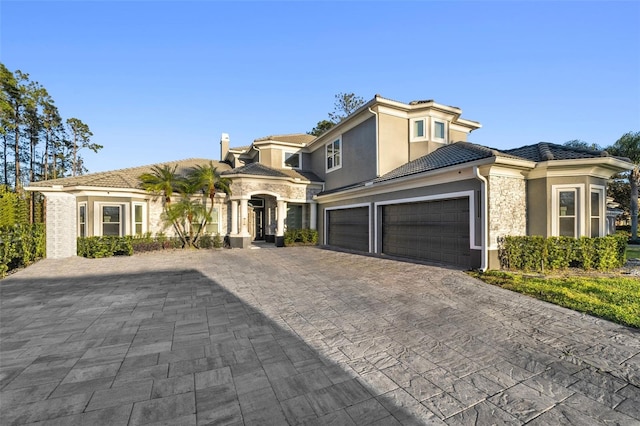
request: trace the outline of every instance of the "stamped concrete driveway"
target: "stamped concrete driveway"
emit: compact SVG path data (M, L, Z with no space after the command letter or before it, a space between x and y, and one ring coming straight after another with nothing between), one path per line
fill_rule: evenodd
M0 282L1 299L0 424L92 425L319 424L325 425L492 424L626 424L640 424L640 332L483 284L456 270L309 248L154 253L127 258L44 260Z

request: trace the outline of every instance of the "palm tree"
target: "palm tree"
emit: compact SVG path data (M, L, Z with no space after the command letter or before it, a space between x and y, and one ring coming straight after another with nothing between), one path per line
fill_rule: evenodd
M640 185L640 131L630 132L625 134L608 149L611 154L628 158L636 165L630 172L628 176L630 185L630 202L631 224L631 241L635 243L640 242L638 238L638 188Z
M194 243L199 238L207 223L210 219L213 212L215 195L218 190L228 195L231 195L231 180L220 175L211 161L208 165L199 165L191 169L189 175L189 179L194 186L202 190L211 203L206 215L204 216L196 235Z
M195 194L201 189L193 179L184 179L178 183L177 189L180 194L180 199L168 208L166 216L169 220L173 222L183 243L183 247L191 247L196 246L197 237L200 233L199 229L194 237L194 224L202 223L210 220L210 216L206 209L206 206L197 199L194 199Z
M157 196L163 197L163 213L167 218L171 209L171 198L183 179L176 174L177 164L172 168L166 164L162 166L153 166L150 173L145 173L139 176L142 188L147 191ZM177 234L182 238L183 234L177 222L169 218Z

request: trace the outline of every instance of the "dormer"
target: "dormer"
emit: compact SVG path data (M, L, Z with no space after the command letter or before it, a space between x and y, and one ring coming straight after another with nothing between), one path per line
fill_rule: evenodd
M462 141L466 142L469 133L481 127L480 123L460 118L462 111L456 107L439 104L431 100L422 100L409 102L409 111L407 111L408 122L409 152L409 161L430 153L443 146L448 144Z
M301 170L306 168L304 155L305 149L308 143L316 138L315 136L298 133L299 134L272 135L254 140L251 149L259 153L257 161L266 166L276 169L288 169Z

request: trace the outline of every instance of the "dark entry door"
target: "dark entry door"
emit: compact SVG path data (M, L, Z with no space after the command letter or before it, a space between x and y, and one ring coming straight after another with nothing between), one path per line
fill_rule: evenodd
M383 205L382 244L384 253L389 255L433 261L470 267L470 237L469 214L469 198L463 198L391 205Z
M259 208L254 207L254 212L255 234L255 240L265 240L264 227L264 221L265 211L264 207L257 207Z

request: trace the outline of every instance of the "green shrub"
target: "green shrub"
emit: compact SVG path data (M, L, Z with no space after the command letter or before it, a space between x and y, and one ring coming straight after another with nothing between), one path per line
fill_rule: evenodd
M197 246L198 248L207 249L213 248L214 244L213 243L213 238L211 235L207 234L202 234L199 239Z
M295 229L287 230L284 235L284 242L285 246L302 245L316 245L318 241L318 231L313 229Z
M213 247L216 248L222 248L224 244L224 241L220 233L216 233L216 234L213 240Z
M129 256L133 254L133 237L129 236L120 237L116 236L98 236L94 237L81 237L77 239L77 252L78 256L90 258L100 258L121 255Z
M499 256L501 268L515 270L544 272L546 270L561 270L572 266L586 270L595 269L601 271L606 271L623 266L625 262L626 236L617 234L609 236L592 238L584 237L577 239L566 237L553 237L545 238L538 236L507 236L499 240Z
M0 277L4 277L9 272L18 268L27 266L39 259L45 257L46 243L45 225L40 223L31 225L27 224L0 227Z

